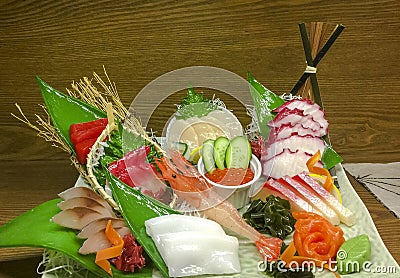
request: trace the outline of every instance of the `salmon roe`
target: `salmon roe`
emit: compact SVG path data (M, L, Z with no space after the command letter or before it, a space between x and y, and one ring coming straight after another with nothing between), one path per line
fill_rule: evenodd
M254 175L253 171L249 168L230 168L220 169L218 168L216 169L210 173L205 173L205 176L210 180L214 182L222 185L235 186L244 184L251 181L254 177Z

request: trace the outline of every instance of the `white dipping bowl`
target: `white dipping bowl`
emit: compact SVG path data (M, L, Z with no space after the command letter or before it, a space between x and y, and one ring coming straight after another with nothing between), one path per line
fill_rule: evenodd
M252 155L250 162L250 169L254 172L254 177L251 181L244 184L239 185L235 186L219 184L208 179L205 175L206 171L201 156L197 164L198 170L203 177L212 185L218 189L219 188L224 191L224 194L220 194L226 196L226 191L231 189L232 193L229 196L227 200L231 203L238 209L243 207L250 202L250 197L251 193L258 189L262 185L257 182L261 175L262 171L262 167L260 162L256 156Z

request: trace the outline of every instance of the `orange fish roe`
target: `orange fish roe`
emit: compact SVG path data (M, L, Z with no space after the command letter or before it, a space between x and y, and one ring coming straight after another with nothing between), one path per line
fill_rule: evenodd
M222 185L235 186L244 184L251 181L254 177L254 174L250 168L228 168L222 169L217 168L213 172L209 173L206 173L205 176L210 180L214 182L218 183Z

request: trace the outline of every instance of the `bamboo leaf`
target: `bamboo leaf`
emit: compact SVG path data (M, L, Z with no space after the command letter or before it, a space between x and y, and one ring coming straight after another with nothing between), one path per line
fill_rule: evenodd
M106 113L78 99L62 93L53 88L41 79L36 77L42 96L54 126L57 130L64 141L70 148L73 153L74 149L69 136L69 128L71 124L86 122L101 118L105 118L107 117Z
M0 247L17 247L26 246L52 249L66 254L91 272L101 277L110 277L107 273L95 264L95 254L86 255L82 255L77 252L82 245L83 240L77 238L74 230L60 226L52 222L51 218L61 210L56 205L62 199L55 199L46 202L38 206L33 209L22 214L11 221L0 227ZM148 277L152 277L152 263L135 273L124 273L118 270L113 267L113 277L137 278Z
M123 217L132 231L134 236L146 252L146 253L165 277L168 277L168 269L164 261L158 251L153 241L150 236L148 236L146 232L145 221L152 218L164 215L175 214L179 213L164 204L140 192L140 190L132 188L126 185L114 176L107 170L107 179L114 198L118 204Z

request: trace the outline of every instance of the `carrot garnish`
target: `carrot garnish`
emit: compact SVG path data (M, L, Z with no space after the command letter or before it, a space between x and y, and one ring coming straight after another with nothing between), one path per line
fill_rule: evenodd
M107 260L118 256L122 253L123 249L124 241L112 226L112 224L111 220L109 220L106 227L105 232L105 234L108 239L113 245L114 246L99 251L96 253L96 257L95 262L98 265L109 274L112 276L112 272L110 264L111 263Z
M309 172L320 175L326 176L326 179L324 184L324 188L330 193L333 186L333 179L330 173L327 169L321 167L315 166L321 158L321 154L319 150L306 162L306 164L309 171Z

